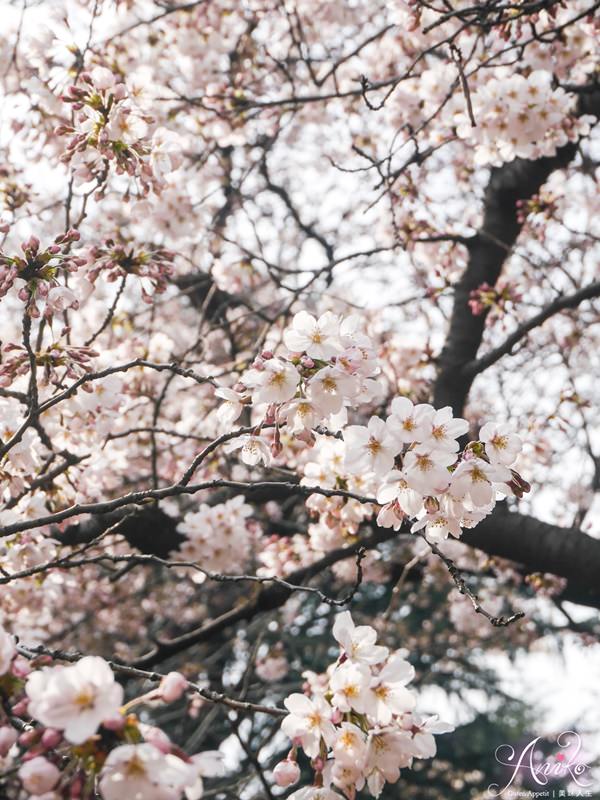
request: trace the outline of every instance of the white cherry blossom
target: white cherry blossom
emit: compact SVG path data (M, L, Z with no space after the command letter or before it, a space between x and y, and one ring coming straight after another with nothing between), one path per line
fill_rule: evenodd
M397 501L402 511L409 516L416 516L421 510L423 506L423 495L409 486L406 473L398 470L392 470L386 475L377 492L377 502L385 504Z
M411 532L415 532L424 528L427 536L432 542L439 542L447 539L449 534L457 538L461 536L461 525L459 519L441 511L431 513L427 513L413 524L411 528Z
M367 772L368 772L367 782L369 790L374 797L379 797L386 782L393 784L398 781L401 769L410 765L413 758L410 734L406 732L391 728L383 729L376 728L369 734L368 741Z
M468 497L476 507L485 506L492 502L495 498L496 489L493 485L494 482L506 482L511 480L510 470L500 464L491 464L480 458L474 457L461 462L452 476L451 493L457 497Z
M345 764L352 764L362 767L366 760L367 750L366 736L358 726L349 722L342 722L337 731L337 735L333 747L333 754L335 758Z
M396 397L391 404L391 414L388 420L388 424L400 442L407 443L422 441L427 432L427 424L434 412L433 406L425 404L414 405L408 397Z
M291 327L287 328L284 334L284 343L291 352L298 353L304 352L312 358L327 361L339 352L339 318L331 312L326 312L317 319L306 311L300 311L293 318Z
M368 709L368 704L371 698L368 691L371 678L371 671L363 664L346 661L335 669L330 679L330 688L333 693L332 704L342 712L349 712L354 710L364 714Z
M408 485L412 489L424 495L434 495L443 491L449 487L451 476L447 468L457 459L454 454L448 451L420 448L407 451L404 460L404 471Z
M387 661L377 676L372 678L369 693L368 714L380 725L384 726L390 723L393 715L400 714L413 709L416 703L415 696L405 686L414 679L415 673L414 668L396 652Z
M225 401L217 407L216 415L224 428L229 429L232 424L238 419L243 409L242 395L227 387L218 387L215 391L215 396L220 398Z
M491 422L486 424L481 428L479 436L480 440L485 444L486 453L491 462L498 463L508 467L512 465L521 451L522 443L520 437L516 435L508 425L502 425Z
M312 758L316 757L319 753L321 737L328 745L332 745L335 739L335 729L331 719L332 708L321 698L311 699L300 693L293 693L283 703L290 713L286 716L282 722L281 728L292 740L299 739L306 754Z
M398 441L384 420L374 416L369 421L367 426L352 425L345 428L344 439L346 446L345 464L349 471L354 472L372 471L377 476L383 476L394 467L394 459L399 450Z
M252 381L254 385L253 400L258 403L283 403L290 400L296 392L299 380L299 373L291 363L278 359L268 359L261 370L253 370Z
M29 712L33 717L47 726L63 730L66 739L75 744L80 744L93 735L104 720L116 716L123 701L123 689L115 680L112 670L104 659L94 656L86 656L73 665L52 667L33 672L27 680L26 691L29 698Z
M381 663L388 657L388 648L376 644L377 634L374 628L370 626L355 626L350 613L346 611L336 615L332 632L334 637L339 644L347 658L355 662L369 665Z
M271 454L268 444L260 436L249 434L242 434L225 445L223 449L228 453L241 449L240 456L242 461L249 466L255 466L262 462L263 464L268 465L271 459Z
M99 786L103 800L163 800L179 800L185 787L196 781L195 768L173 755L163 753L150 743L120 745L111 751L101 771Z
M323 415L336 414L341 410L345 401L354 397L359 389L358 379L335 367L329 366L320 370L310 380L308 385L313 401L321 411Z
M424 425L424 435L421 441L422 447L438 450L448 451L454 453L458 451L459 447L457 439L468 431L469 427L469 423L465 420L461 418L454 418L452 414L452 410L449 406L438 410L428 417Z

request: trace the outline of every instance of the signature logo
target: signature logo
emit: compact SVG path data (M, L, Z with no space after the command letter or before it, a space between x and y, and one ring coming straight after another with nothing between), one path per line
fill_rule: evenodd
M542 737L538 737L530 741L519 753L511 744L502 744L495 749L495 757L497 762L511 771L507 782L502 787L497 783L489 785L488 792L494 797L500 797L512 786L520 783L520 778L527 777L531 779L539 786L546 786L553 780L568 778L581 788L588 788L592 785L588 775L589 767L583 759L581 737L575 731L564 731L555 740L559 751L552 756L542 757L536 746Z

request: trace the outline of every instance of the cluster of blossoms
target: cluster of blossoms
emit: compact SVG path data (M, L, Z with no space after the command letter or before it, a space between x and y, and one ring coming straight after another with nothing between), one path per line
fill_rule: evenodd
M499 496L522 495L530 487L512 467L521 449L521 440L507 426L488 423L482 427L479 438L460 449L459 439L468 433L468 421L453 417L450 406L439 410L426 403L416 404L406 397L394 398L387 418L372 416L366 425L347 425L347 407L376 401L382 390L375 378L380 370L371 340L358 331L355 318L341 320L330 311L317 318L300 311L282 335L288 352L280 356L264 351L233 389L221 388L215 392L223 401L218 412L224 425L231 425L247 405L267 407L262 421L254 433L239 435L225 446L229 451L242 447L242 459L246 464L266 463L283 450L280 429L317 453L304 466L303 485L351 492L357 498L310 496L306 505L317 520L309 525L308 536L276 537L266 543L259 556L263 572L288 573L328 551L345 544L358 534L360 524L375 513L376 504L365 499L372 497L382 506L377 515L378 525L398 530L408 518L413 519L412 532L424 529L432 541L461 536L462 527L473 527L492 511ZM276 432L271 445L261 436L261 426L269 422ZM335 567L351 579L352 564ZM208 510L189 517L200 526ZM341 442L328 435L335 431Z
M385 421L373 417L367 426L353 426L344 432L347 447L346 464L350 470L370 470L378 480L377 499L383 506L377 517L378 525L399 529L406 517L417 518L410 529L414 532L424 528L431 541L440 541L451 535L459 537L463 527L472 528L493 510L498 495L514 494L520 496L531 487L511 468L521 448L521 440L507 426L488 423L481 428L478 441L469 442L460 453L458 438L466 434L469 426L465 419L453 418L450 406L437 411L428 404L414 404L407 398L397 398L392 401L391 414Z
M72 346L63 342L54 342L48 346L34 353L36 365L39 369L42 384L54 383L60 385L65 378L76 379L82 374L91 370L91 359L99 354L91 348ZM5 354L11 354L8 358L4 358L0 368L0 386L8 386L21 375L26 375L30 370L29 354L23 346L9 343L1 350Z
M17 297L26 304L27 314L33 318L39 318L41 313L38 303L42 303L44 308L44 317L50 319L54 313L61 312L69 308L78 308L79 302L73 291L58 282L57 273L74 273L86 263L85 259L74 255L70 252L72 244L80 239L78 231L70 230L66 233L58 236L50 246L40 250L40 240L33 236L21 245L22 255L8 255L0 250L0 298L4 297L15 284L18 289Z
M516 203L517 207L517 219L519 223L524 224L527 220L531 226L542 226L555 215L558 209L558 198L549 192L542 192L542 193L534 195L528 200L519 199Z
M307 527L307 536L296 534L292 536L273 536L262 547L258 557L262 565L258 572L283 576L319 558L327 552L354 542L361 524L373 516L374 505L356 499L339 496L326 497L315 493L306 498L306 506L312 520ZM307 459L299 470L304 474L301 480L302 485L334 490L341 487L358 495L368 495L375 491L375 483L370 475L352 474L344 467L345 443L328 436L319 436L313 448L306 454ZM377 551L370 551L362 562L364 578L368 580L381 579ZM355 565L350 561L343 561L334 565L333 570L338 579L350 582L355 579Z
M0 762L5 773L15 764L20 764L14 773L15 797L19 786L36 800L56 800L66 797L88 800L99 795L104 800L122 800L127 797L149 800L199 800L203 794L203 778L223 774L222 755L216 750L189 756L174 744L162 730L141 722L131 710L137 704L173 703L184 697L189 687L187 680L179 673L173 672L163 677L157 688L123 705L124 692L108 663L100 657L86 655L73 665L41 666L48 657L40 657L30 662L18 653L15 638L0 627L0 683L6 702L0 718Z
M376 632L371 626L355 626L348 611L336 616L333 634L341 649L340 656L324 675L307 674L306 694L293 693L283 702L290 714L282 721L282 730L294 743L287 758L275 767L274 776L278 785L289 786L299 781L300 771L297 761L297 749L301 748L310 759L315 774L314 785L294 791L288 800L332 800L343 796L351 800L366 786L371 796L379 797L386 783L397 783L402 768L411 767L414 758L432 758L437 751L433 734L453 731L452 725L438 721L436 717L425 719L415 712L416 697L407 687L415 673L401 651L389 652L388 648L376 644Z
M144 195L162 186L164 175L176 169L181 163L181 146L177 135L163 128L157 128L151 136L148 129L154 120L133 103L125 83L109 69L100 66L80 75L81 84L69 86L61 99L73 107L76 122L74 126L63 124L55 131L59 135L70 135L71 139L62 157L63 161L74 166L74 175L80 184L95 180L100 186L105 182L110 165L114 164L117 175L127 175L137 180Z
M521 299L521 294L515 290L514 286L508 283L500 283L494 287L484 281L478 288L471 291L469 297L469 306L473 315L478 316L489 310L496 317L500 317L504 315L509 305L518 303Z
M202 503L197 511L186 513L183 521L178 527L178 531L187 537L180 547L177 556L184 560L199 563L203 569L221 573L242 572L245 568L250 554L251 534L248 518L252 513L252 509L241 495L212 507ZM203 582L205 577L203 573L193 572L191 578L197 582Z
M226 401L222 406L221 419L230 424L237 419L246 404L266 405L265 423L275 424L275 439L270 448L259 435L248 434L232 441L228 450L242 449L241 458L247 464L269 463L270 455L278 455L282 448L278 430L283 424L292 435L310 446L315 442L314 428L324 423L335 430L345 423L347 407L373 401L380 393L380 387L374 379L379 370L373 345L369 337L359 331L358 317L341 318L332 312L326 312L317 319L303 310L294 316L291 326L284 331L283 340L288 352L275 356L271 350L263 351L233 389L218 389L218 395Z
M589 133L590 125L594 120L592 116L573 117L576 98L562 89L553 87L551 73L537 69L526 76L516 73L489 79L472 93L473 111L477 125L473 127L467 112L460 112L456 118L456 131L458 136L475 147L474 162L479 165L498 165L516 158L532 159L553 155L558 148Z
M172 274L172 265L175 254L167 249L152 246L142 249L137 249L135 245L108 238L100 245L90 248L88 256L91 267L85 277L94 285L100 274L108 282L113 282L121 278L125 279L129 275L134 275L140 279L142 298L149 305L152 301L152 295L162 293L166 290L168 280Z

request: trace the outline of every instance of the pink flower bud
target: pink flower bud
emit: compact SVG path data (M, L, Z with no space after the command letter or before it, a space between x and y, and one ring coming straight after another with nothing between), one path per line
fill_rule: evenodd
M24 717L27 713L28 710L29 698L24 698L13 706L12 712L15 716Z
M11 670L14 676L21 678L25 677L31 673L31 667L29 661L21 656L17 656L12 663Z
M8 726L2 726L0 729L0 756L5 757L13 745L17 740L18 736L17 732L12 728Z
M42 735L41 743L46 749L50 749L54 748L61 742L63 737L61 732L57 730L52 728L47 728Z
M83 791L84 785L84 781L83 777L79 774L72 779L69 796L73 800L81 797Z
M116 732L122 731L126 724L126 718L122 715L118 714L116 716L103 720L102 724L104 728Z
M151 744L164 754L170 754L173 748L173 744L167 734L159 728L155 726L147 725L142 723L140 726L140 730L146 742Z
M114 98L119 101L124 99L127 95L127 89L124 83L120 83L115 85L112 91Z
M269 360L273 358L273 352L268 350L265 350L261 353L260 357L265 360Z
M18 772L24 788L33 795L40 795L53 789L60 777L60 771L55 765L42 756L38 756L22 765Z
M278 786L285 787L293 785L297 783L300 777L300 770L298 764L294 761L287 759L278 763L273 770L273 776L275 781Z
M181 673L173 671L167 674L162 680L159 687L159 694L162 700L167 703L170 703L180 699L189 686L188 682Z
M19 735L18 739L19 743L24 747L29 747L35 743L39 738L40 735L38 730L32 729Z

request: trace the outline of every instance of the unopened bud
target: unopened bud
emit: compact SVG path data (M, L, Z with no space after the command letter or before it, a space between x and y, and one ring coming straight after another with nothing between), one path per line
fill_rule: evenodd
M277 785L281 787L287 787L296 784L300 777L300 770L298 764L294 761L287 759L278 763L273 770L273 776Z
M174 671L167 674L161 681L158 691L162 700L167 703L171 703L181 698L189 686L188 682L184 676L178 672Z
M18 733L12 728L8 726L2 726L0 729L0 756L5 757L8 753L10 749L15 743L18 737Z

